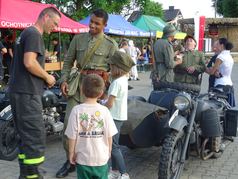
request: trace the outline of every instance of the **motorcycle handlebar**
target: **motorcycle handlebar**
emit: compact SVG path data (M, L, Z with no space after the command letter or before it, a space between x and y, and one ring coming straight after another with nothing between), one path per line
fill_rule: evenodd
M201 89L200 85L190 84L185 83L171 82L159 81L157 81L153 83L154 89L155 90L159 90L167 88L174 89L180 91L185 91L191 93L191 92L194 93L199 94Z

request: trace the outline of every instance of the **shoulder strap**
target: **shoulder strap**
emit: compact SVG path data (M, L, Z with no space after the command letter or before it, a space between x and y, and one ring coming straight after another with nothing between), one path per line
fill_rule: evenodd
M93 54L100 45L102 43L103 37L102 35L101 37L97 39L97 42L96 40L94 47L93 45L92 49L87 49L87 50L84 55L83 59L82 59L84 63L82 66L81 71L80 69L80 73L88 63L91 58Z

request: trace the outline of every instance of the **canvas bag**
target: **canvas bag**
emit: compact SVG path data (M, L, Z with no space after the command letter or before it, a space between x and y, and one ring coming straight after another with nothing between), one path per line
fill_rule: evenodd
M80 79L81 77L81 73L84 69L86 65L87 65L93 54L99 46L101 43L103 39L103 35L101 38L98 38L95 44L92 49L89 49L85 52L84 57L83 59L84 63L80 71L79 70L78 68L73 69L70 74L69 78L67 82L69 87L68 96L70 97L75 95L79 86Z

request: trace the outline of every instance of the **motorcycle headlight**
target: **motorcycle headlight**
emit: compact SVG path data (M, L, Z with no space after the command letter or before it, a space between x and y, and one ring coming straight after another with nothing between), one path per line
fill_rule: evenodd
M182 111L183 111L187 110L190 106L191 102L191 98L189 94L183 93L184 94L179 94L174 100L174 106L178 109Z

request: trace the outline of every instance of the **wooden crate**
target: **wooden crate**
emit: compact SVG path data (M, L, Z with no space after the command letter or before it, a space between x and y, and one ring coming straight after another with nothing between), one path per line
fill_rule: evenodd
M63 66L63 62L55 62L51 63L45 63L45 70L48 71L57 71L61 70Z

